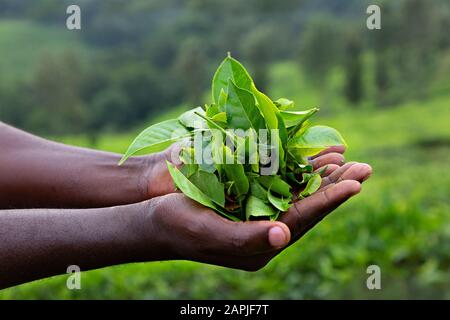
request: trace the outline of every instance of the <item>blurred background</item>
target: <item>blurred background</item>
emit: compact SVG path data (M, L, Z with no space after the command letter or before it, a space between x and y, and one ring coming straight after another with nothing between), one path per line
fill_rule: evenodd
M275 99L285 96L305 108L319 106L321 110L315 121L336 127L350 144L346 158L370 163L374 169L373 177L364 185L362 193L327 218L299 242L285 251L260 272L250 273L188 262L161 262L120 266L82 273L82 290L69 291L65 285L67 276L56 277L0 291L0 298L89 299L197 299L215 298L232 299L287 299L392 298L407 299L450 298L450 124L450 0L408 0L386 1L344 0L150 0L71 1L55 0L0 0L0 120L45 137L66 143L122 153L137 133L150 124L175 116L187 109L210 101L209 87L214 70L229 51L249 69L258 87ZM68 4L78 4L81 9L81 30L69 31L66 26ZM368 30L366 8L370 3L381 6L381 30ZM368 290L366 269L371 263L381 267L381 290Z

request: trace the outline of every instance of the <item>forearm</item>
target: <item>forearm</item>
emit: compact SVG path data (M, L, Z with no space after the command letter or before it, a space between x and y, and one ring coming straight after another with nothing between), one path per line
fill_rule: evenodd
M50 276L66 273L67 267L71 265L77 265L83 270L99 268L111 265L147 260L155 260L164 258L161 253L156 236L151 234L152 229L142 223L143 211L148 207L145 202L136 204L109 208L93 209L48 209L8 210L0 211L0 288L6 287ZM154 241L142 241L144 236L148 240Z
M0 208L63 208L104 207L138 202L146 199L147 187L144 171L146 166L144 157L137 157L130 159L122 167L117 165L121 155L111 153L69 146L42 139L6 125L0 122Z

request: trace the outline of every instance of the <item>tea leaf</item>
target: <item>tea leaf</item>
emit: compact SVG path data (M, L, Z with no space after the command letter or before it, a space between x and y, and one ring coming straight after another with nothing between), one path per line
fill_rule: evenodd
M246 219L249 220L250 216L259 217L265 216L269 217L274 215L277 213L276 212L271 206L267 204L262 200L254 196L250 195L247 199L246 205L245 209Z
M280 212L279 210L278 212L271 216L270 217L270 221L276 221L278 219Z
M228 96L224 89L222 88L220 91L220 93L219 98L217 103L218 109L219 111L224 112L225 110L225 106Z
M244 89L251 90L251 85L253 81L248 73L241 63L236 60L230 56L227 56L219 66L213 78L212 85L212 101L220 106L219 101L219 97L222 90L228 90L228 83L229 79L233 80L235 84L239 87Z
M287 211L291 206L290 201L291 201L291 197L287 198L281 198L274 196L269 187L268 194L268 199L273 206L279 210L283 212Z
M320 187L321 183L322 180L320 175L317 173L311 175L305 188L300 194L302 197L306 197L312 194L317 191Z
M286 182L279 176L261 176L257 179L262 185L268 189L270 188L275 192L285 197L289 197L291 196L290 185Z
M268 201L268 197L267 195L268 193L266 189L255 179L253 179L250 184L250 194L266 202Z
M212 104L210 105L206 105L206 111L204 115L205 115L210 118L211 118L215 115L221 112L216 104ZM201 111L200 114L202 114Z
M213 201L191 182L174 166L170 162L166 161L168 168L170 174L173 180L175 185L188 197L197 202L218 212L228 218L234 221L239 221L241 220L228 213L216 206Z
M324 126L313 126L300 133L295 135L288 143L288 148L291 153L295 156L312 156L329 147L333 146L342 145L346 145L344 140L338 131L330 127Z
M277 114L278 110L271 100L263 93L257 90L257 88L252 84L252 91L257 100L259 109L264 118L266 125L267 129L278 129L278 123Z
M228 81L228 98L225 105L225 109L227 116L228 128L237 129L242 129L246 130L250 128L257 130L265 128L265 121L255 103L255 98L251 92L240 88L231 80Z
M281 98L273 102L277 107L280 110L286 110L294 108L294 102L288 99L284 98Z
M235 191L237 196L240 197L244 195L248 192L249 188L249 182L247 177L245 173L243 165L238 163L234 163L232 164L226 163L223 168L228 179L229 180L234 182L233 188ZM224 153L227 159L235 158L231 151L228 147L224 146Z
M192 135L177 119L172 119L154 125L149 127L140 133L131 144L119 163L119 165L123 164L128 158L137 152L145 149L148 153L152 153L161 151L165 149L175 142Z
M220 112L216 114L211 118L213 121L225 123L226 125L227 121L227 117L225 112Z
M285 122L286 128L288 128L299 125L300 126L308 119L319 110L318 108L314 108L304 111L280 111L280 114Z
M282 117L280 113L278 111L277 115L278 123L279 134L283 149L284 151L287 147L288 135L288 130L287 132L286 126Z
M220 183L216 175L213 173L206 172L202 170L199 170L193 174L189 179L192 183L206 195L214 202L222 207L225 207L225 203L224 184Z
M201 107L197 107L197 108L192 109L184 113L178 118L179 120L185 127L190 128L199 129L203 129L207 128L207 125L205 120L197 115L199 113L204 115L205 111Z
M180 169L181 173L186 177L188 178L192 176L192 175L198 171L198 165L194 163L186 163L188 164L183 164L183 165Z

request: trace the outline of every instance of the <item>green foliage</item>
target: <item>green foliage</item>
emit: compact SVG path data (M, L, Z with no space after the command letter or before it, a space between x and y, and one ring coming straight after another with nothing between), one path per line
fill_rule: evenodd
M323 126L306 127L306 122L318 109L313 109L306 111L285 111L294 104L285 98L276 103L285 110L278 110L275 103L256 89L252 79L244 67L229 55L226 59L220 64L212 80L212 96L217 105L207 105L206 113L202 108L198 107L183 113L178 119L168 120L149 127L136 137L119 163L120 165L133 154L144 149L151 153L159 151L184 138L191 137L193 145L182 149L180 159L187 167L181 171L171 167L169 171L174 179L175 185L189 197L221 213L226 212L225 216L233 216L237 219L250 219L250 217L267 217L273 220L278 217L279 211L287 211L292 204L291 186L288 182L293 183L296 189L304 187L301 196L306 197L317 191L321 183L320 174L311 174L312 166L305 166L308 156L314 156L324 149L331 146L345 145L343 138L335 129ZM253 196L250 188L256 178L267 190L267 195L262 199L261 195ZM271 128L270 134L275 143L263 139L259 130L265 130ZM227 129L239 129L246 130L248 136L242 137ZM259 172L262 165L274 166L270 174ZM232 150L225 142L222 132L233 142ZM205 157L205 151L210 151L212 163L207 163ZM209 133L209 139L202 134L200 144L197 138L199 133ZM301 181L287 177L303 174ZM281 194L283 198L277 198L271 191ZM246 157L253 157L255 161L246 161ZM283 116L288 123L288 131ZM261 185L256 192L261 193Z
M298 131L288 143L288 150L293 154L298 154L302 156L312 156L329 147L339 145L346 145L345 141L339 133L335 129L325 126L313 126L308 128L303 131Z

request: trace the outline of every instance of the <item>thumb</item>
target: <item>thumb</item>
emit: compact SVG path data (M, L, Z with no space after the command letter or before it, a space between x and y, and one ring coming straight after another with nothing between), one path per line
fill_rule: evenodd
M289 244L291 237L290 231L287 225L281 222L275 221L249 221L245 222L229 222L227 230L223 230L228 236L228 241L230 254L245 256L274 251L284 247Z

